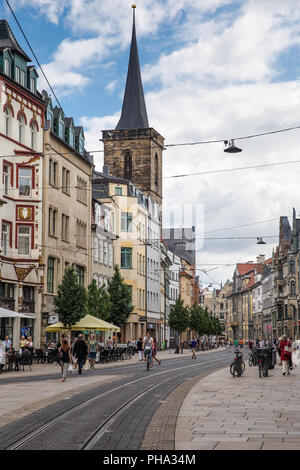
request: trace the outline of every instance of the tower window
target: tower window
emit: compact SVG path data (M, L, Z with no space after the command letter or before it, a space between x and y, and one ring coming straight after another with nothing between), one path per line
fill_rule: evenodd
M132 180L132 156L130 152L128 150L125 154L124 176L125 180L126 179Z
M159 183L159 171L158 156L156 152L155 157L155 183L156 189L158 189Z

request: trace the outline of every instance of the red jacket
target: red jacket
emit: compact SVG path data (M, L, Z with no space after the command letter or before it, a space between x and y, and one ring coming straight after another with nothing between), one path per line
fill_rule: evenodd
M291 352L287 351L285 351L285 346L287 346L290 348L291 348L291 344L289 340L288 341L284 340L285 341L281 341L279 345L279 349L281 350L281 360L285 361L289 361L291 357Z

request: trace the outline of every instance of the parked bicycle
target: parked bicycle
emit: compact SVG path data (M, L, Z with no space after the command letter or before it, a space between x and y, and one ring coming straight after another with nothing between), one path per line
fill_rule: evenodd
M245 369L245 364L243 360L243 356L241 351L237 349L235 349L234 354L235 352L235 357L233 362L231 363L230 368L230 372L235 378L235 376L240 377L243 373Z

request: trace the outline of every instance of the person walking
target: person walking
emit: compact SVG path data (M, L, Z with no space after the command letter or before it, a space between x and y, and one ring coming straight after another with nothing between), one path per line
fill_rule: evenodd
M283 335L280 342L279 347L281 351L281 359L282 365L283 375L290 375L290 371L289 362L291 358L291 342L288 340L286 335Z
M59 358L61 362L62 378L62 382L64 382L66 378L69 366L72 362L71 353L71 349L68 342L66 338L64 338L63 340L62 338L62 343L60 348L59 351Z
M193 338L193 340L191 342L192 355L192 359L196 359L196 351L197 343L196 338Z
M93 370L95 365L96 360L96 356L98 349L97 340L96 340L94 335L92 334L89 342L88 351L91 364L90 366Z
M77 359L78 363L78 374L81 375L82 373L82 368L86 361L86 360L88 353L88 349L85 341L82 334L80 334L79 333L77 342L75 343L74 350L74 354Z
M74 351L75 345L78 340L78 339L79 338L75 337L71 345L71 351L72 361L74 369L78 368L77 367L77 363L78 361L74 354Z
M154 360L158 362L160 366L161 362L156 356L157 356L157 345L155 337L153 340L152 356L152 360Z
M141 336L137 342L137 346L139 358L139 362L142 362L143 360L143 342Z

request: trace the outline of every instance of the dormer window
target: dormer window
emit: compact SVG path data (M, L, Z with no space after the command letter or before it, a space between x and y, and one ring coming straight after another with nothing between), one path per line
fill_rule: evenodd
M15 80L17 83L20 83L20 72L21 72L19 67L17 66L16 65Z
M65 127L63 122L61 120L59 123L59 137L64 140L65 134Z
M4 73L8 76L10 76L10 63L9 59L5 58L4 61Z
M21 83L20 81L21 86L25 87L25 73L22 69L21 72Z
M35 80L32 76L30 82L30 89L32 93L35 93Z

